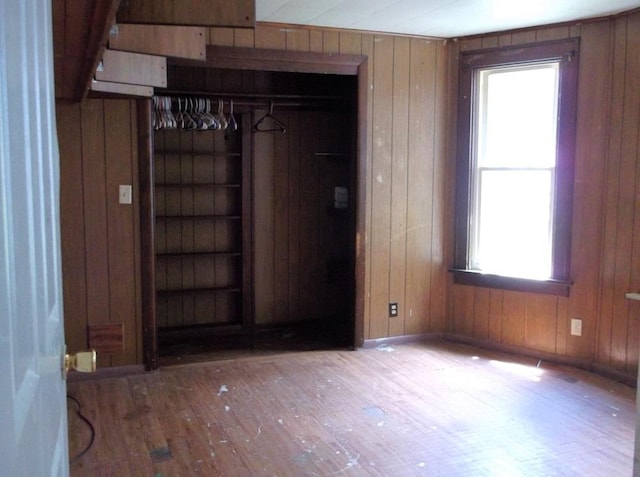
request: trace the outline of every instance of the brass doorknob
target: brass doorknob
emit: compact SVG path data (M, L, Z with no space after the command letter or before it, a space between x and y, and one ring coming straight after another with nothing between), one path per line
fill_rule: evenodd
M85 373L92 373L96 371L96 351L92 349L92 350L83 351L72 355L69 354L65 354L64 363L64 374L65 378L69 370L74 370Z

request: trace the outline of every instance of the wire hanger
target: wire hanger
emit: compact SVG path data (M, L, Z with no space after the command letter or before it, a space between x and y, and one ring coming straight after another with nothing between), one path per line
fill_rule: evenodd
M285 124L280 121L272 115L273 111L273 102L269 102L269 111L253 125L252 130L254 132L275 132L284 133L286 132L286 128ZM274 126L267 128L265 128L262 124L267 118L271 120Z

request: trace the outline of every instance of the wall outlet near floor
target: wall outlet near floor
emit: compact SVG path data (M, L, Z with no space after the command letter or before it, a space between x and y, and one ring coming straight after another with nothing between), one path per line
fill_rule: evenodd
M576 336L582 336L582 320L580 319L571 319L571 335Z
M389 303L389 316L392 317L397 317L398 315L398 303L396 302L393 302Z

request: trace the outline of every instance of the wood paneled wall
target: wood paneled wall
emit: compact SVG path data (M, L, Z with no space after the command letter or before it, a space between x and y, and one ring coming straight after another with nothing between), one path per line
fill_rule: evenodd
M599 314L595 358L599 362L634 373L638 363L640 312L640 305L624 298L624 293L640 291L640 74L640 13L619 19L611 24L608 32L610 36L609 50L602 53L610 60L609 91L609 117L605 119L606 123L604 140L606 165L602 198L604 199L601 226L602 241L601 258L601 281L598 293L598 306Z
M333 112L274 112L287 128L286 134L255 134L254 177L255 216L254 249L255 317L257 326L309 320L317 320L338 317L343 320L352 318L354 285L353 259L355 236L354 206L355 195L352 171L355 171L355 130L350 114ZM336 186L347 188L350 194L348 209L334 209L334 190ZM258 118L267 112L258 110L254 113Z
M221 46L268 48L296 51L368 55L369 100L367 121L366 208L366 266L364 339L372 339L445 330L447 265L443 247L448 240L446 228L445 176L447 137L447 113L449 48L444 42L347 31L276 27L258 25L255 31L229 28L211 28L208 43ZM388 302L399 302L399 317L388 318ZM257 283L256 296L258 300L261 289Z
M141 363L140 285L138 208L137 125L135 102L126 100L89 100L81 104L60 102L56 105L61 164L61 228L66 342L69 352L75 352L97 344L99 366ZM90 327L114 324L113 330L123 329L122 353L102 354L100 343L89 343ZM119 205L119 184L133 184L133 205ZM106 337L111 341L119 337Z
M625 292L640 289L640 230L635 212L640 194L640 170L637 166L639 149L638 134L640 127L640 58L637 54L640 44L640 16L636 14L611 21L603 21L571 27L559 26L469 39L454 43L451 68L453 78L457 73L458 52L478 49L571 37L581 37L576 161L571 263L573 284L569 298L564 298L455 285L450 285L448 331L481 340L579 359L633 375L637 367L640 312L624 299ZM583 335L579 337L570 335L570 318L583 319ZM450 169L447 183L452 187L454 171Z
M360 54L369 56L369 104L367 121L366 210L366 266L365 339L444 330L447 275L444 248L446 242L445 195L446 136L447 129L448 48L443 42L361 33L273 27L260 25L255 30L216 28L209 29L209 42L214 45L281 49L330 53ZM87 323L96 322L125 322L126 352L112 364L140 363L140 343L138 265L125 254L114 253L117 247L134 247L138 229L135 217L115 231L110 228L108 218L120 208L106 195L113 193L106 182L112 167L126 167L135 175L137 162L134 141L136 124L131 102L109 101L90 101L81 107L59 104L58 113L63 161L64 215L63 232L73 245L65 245L65 275L67 294L67 326L70 349L86 346ZM399 317L388 318L389 301L399 302ZM129 110L127 118L110 119L124 104ZM113 155L114 146L105 146L109 139L117 138L120 155ZM261 78L242 74L256 87ZM122 178L114 183L134 183L134 200L136 181ZM109 294L121 289L126 291L127 297ZM117 311L128 302L129 313ZM125 209L134 214L136 207ZM113 262L109 268L106 257Z
M585 360L633 374L637 365L640 309L624 299L624 292L640 290L640 220L635 216L640 195L639 141L640 15L635 15L572 27L554 27L447 42L345 31L259 26L254 30L219 28L209 29L209 43L217 45L368 55L369 81L366 150L365 339L443 331L495 343ZM453 196L457 57L460 50L569 37L581 36L578 142L573 224L572 265L574 283L569 299L452 285L447 269L452 260ZM82 106L58 104L58 122L62 159L63 249L67 338L71 351L87 344L87 324L125 323L125 352L111 364L139 363L141 359L139 313L136 208L117 205L117 183L133 183L136 192L135 110L129 101L89 101ZM583 337L572 337L569 332L569 318L583 319ZM400 314L396 319L387 317L387 303L398 301Z

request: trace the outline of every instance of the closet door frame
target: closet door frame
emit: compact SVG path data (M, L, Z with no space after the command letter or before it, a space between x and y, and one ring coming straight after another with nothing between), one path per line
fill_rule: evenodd
M364 342L365 266L366 174L367 156L366 143L368 108L368 56L260 49L208 46L206 64L187 60L174 60L175 64L190 66L211 66L216 68L273 71L297 73L321 73L357 76L358 97L356 151L356 193L355 258L354 337L352 345L356 348L362 347ZM144 365L146 370L153 370L158 368L158 352L155 301L155 261L153 215L153 132L150 100L138 100L140 205L141 255L142 331ZM253 307L250 306L245 320L253 321ZM252 304L253 297L244 301Z

